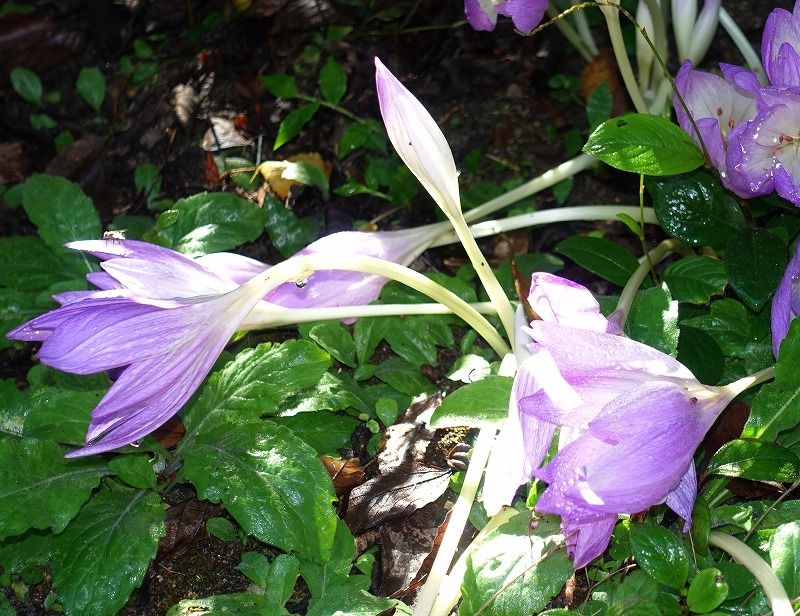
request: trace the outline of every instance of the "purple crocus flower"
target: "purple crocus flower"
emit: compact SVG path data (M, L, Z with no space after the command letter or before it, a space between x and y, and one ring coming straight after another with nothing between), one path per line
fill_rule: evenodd
M498 14L511 18L515 28L524 33L532 31L542 20L548 6L547 0L507 0L503 1L487 0L465 0L465 15L469 24L476 30L483 31L491 31L495 28Z
M768 17L763 31L761 52L765 71L771 83L775 86L785 87L800 86L800 0L797 0L792 13L780 8L774 9Z
M772 345L775 358L778 359L780 344L787 334L792 320L800 314L800 244L798 244L795 255L790 261L773 298L771 312Z
M729 134L734 127L751 119L756 115L756 93L743 87L740 79L736 81L706 72L693 69L691 61L687 60L682 65L676 77L676 87L694 119L703 142L724 183L728 185L728 168L726 162L726 155ZM679 99L675 95L673 102L679 125L699 143L696 133L684 108Z
M741 196L748 197L768 194L774 190L782 197L800 207L800 158L798 154L800 146L800 92L789 89L763 88L759 95L759 113L750 121L734 127L730 134L726 161L731 189Z

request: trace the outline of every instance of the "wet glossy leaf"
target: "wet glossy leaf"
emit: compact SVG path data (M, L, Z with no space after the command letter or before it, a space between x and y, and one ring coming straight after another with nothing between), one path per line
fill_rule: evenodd
M44 529L51 528L57 533L61 532L89 498L93 490L99 485L101 478L109 473L107 466L96 458L64 459L65 450L51 441L5 437L0 440L0 510L3 514L0 518L0 539L19 534L30 528Z
M192 444L182 450L184 463L179 475L194 484L200 497L223 505L245 531L260 540L304 557L325 561L330 555L337 518L332 506L335 497L330 478L313 450L287 428L268 421L237 422L229 420L201 433Z
M753 347L765 341L769 335L768 315L753 315L741 302L727 298L711 302L709 314L691 318L682 321L681 325L701 329L712 337L717 343L725 356L745 359L752 354Z
M266 229L272 243L282 256L288 257L294 254L315 240L319 234L320 226L316 220L306 217L302 218L298 217L280 201L269 195L264 201L264 210L266 214Z
M89 424L91 412L97 406L106 389L98 390L76 391L57 387L45 386L34 392L30 397L29 408L25 418L25 434L33 437L52 440L64 444L78 446L84 444L86 432Z
M379 367L375 374L376 377L403 393L413 396L430 391L431 387L431 383L421 375L417 367L410 363L399 357L392 357L382 363Z
M351 437L355 429L360 423L357 419L344 415L335 414L324 411L314 411L310 412L302 412L292 416L275 418L276 422L289 428L293 434L313 448L317 454L322 455L326 454L333 455L338 454L339 450L350 445Z
M667 233L691 245L700 246L708 245L720 249L724 248L731 235L748 228L737 201L709 174L701 172L676 177L656 178L649 179L646 184L652 199L655 212L661 225Z
M157 482L156 475L152 463L147 455L123 455L115 458L109 462L109 469L123 481L129 485L136 488L143 489L150 488L155 489Z
M638 293L631 307L625 326L625 331L629 337L670 355L676 355L679 335L678 322L678 302L673 300L669 290L663 286L644 290Z
M574 236L562 241L556 245L555 250L560 253L565 255L586 269L619 286L623 287L638 266L638 261L631 253L617 243L606 239L586 236Z
M354 151L362 147L381 152L385 152L386 148L386 139L382 127L373 120L369 119L364 121L355 122L349 125L342 135L339 142L337 150L339 158L343 158Z
M335 60L332 56L329 56L322 68L319 77L319 84L323 99L332 104L336 105L340 102L346 91L347 87L347 76L340 63Z
M36 105L41 105L42 101L43 91L42 83L37 74L29 69L22 67L15 67L10 74L12 86L17 93L25 100Z
M209 519L206 523L206 530L208 534L226 542L232 542L236 540L238 536L236 528L232 522L226 518L222 517L215 517Z
M299 325L299 330L302 336L309 338L318 344L340 362L352 368L356 367L355 358L355 345L352 337L346 328L338 321L327 321L323 322Z
M791 597L796 597L800 592L800 522L795 521L779 526L772 538L769 549L770 563L772 568L778 577L787 593Z
M290 112L283 120L280 125L273 147L273 151L278 149L283 145L293 139L300 131L313 117L319 109L319 103L310 103Z
M617 169L654 176L672 175L688 172L702 165L704 161L703 156L689 135L672 122L659 116L640 114L630 114L610 119L599 126L590 136L583 150Z
M424 315L412 315L403 319L391 318L386 319L383 336L394 352L416 366L426 364L433 365L437 363L438 352L437 347L451 347L454 343L454 339L446 318Z
M664 279L676 301L698 304L708 303L713 295L718 295L722 294L727 283L727 275L723 261L704 256L696 255L682 258L669 266L664 274Z
M84 67L80 72L76 81L76 89L81 96L92 109L98 113L106 94L106 83L105 78L100 70L96 67Z
M715 474L725 476L761 481L793 482L800 476L800 460L797 455L787 449L769 441L757 440L746 440L738 439L725 444L712 458L706 470L707 474L711 475Z
M720 570L715 568L708 568L700 571L692 581L689 587L687 597L687 604L690 610L696 613L703 614L711 611L718 607L727 597L729 588Z
M754 311L760 311L777 287L784 272L787 261L786 248L782 241L765 229L755 228L745 230L732 236L727 244L725 266L731 285L743 302Z
M57 557L51 564L54 586L67 614L79 614L87 616L114 616L127 601L133 589L141 584L150 560L155 556L159 539L164 535L164 510L157 494L148 491L126 492L103 491L93 497L82 509L78 516L57 539Z
M513 379L509 377L497 376L488 376L481 380L461 387L444 398L443 402L435 410L430 421L430 426L434 428L441 428L461 426L476 427L497 426L501 425L508 415L508 408Z
M674 532L652 524L632 524L630 528L630 540L634 556L640 567L658 582L667 586L678 589L682 588L686 582L689 570L689 561L685 550L680 540Z

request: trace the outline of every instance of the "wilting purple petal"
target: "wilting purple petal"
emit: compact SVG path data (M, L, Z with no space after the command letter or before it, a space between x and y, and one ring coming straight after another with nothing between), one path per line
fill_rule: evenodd
M800 48L800 2L796 2L794 9L792 13L780 8L774 9L767 18L763 32L761 52L765 71L772 84L776 86L800 86L800 56L798 52Z
M548 273L539 272L532 275L531 284L528 301L531 307L543 321L561 323L576 328L613 333L619 333L617 328L609 323L607 319L601 313L599 304L592 294L584 287L567 279Z
M800 243L795 254L787 266L783 276L773 298L771 312L772 347L775 358L778 359L780 344L787 334L792 320L800 313Z
M618 516L614 514L596 514L594 520L590 521L584 520L578 523L573 522L569 516L562 517L562 528L565 538L568 554L573 561L574 568L579 569L587 565L604 552L611 538Z
M498 13L511 18L515 28L524 33L528 33L541 23L548 6L548 0L508 0L498 4L496 9Z
M697 494L697 481L696 470L693 461L692 461L676 487L669 492L665 500L665 504L682 518L685 520L683 532L688 532L690 529L693 509Z
M376 57L376 83L381 113L390 141L400 157L448 217L459 216L461 209L458 182L458 174L451 150L440 128L425 108Z
M479 31L490 31L494 30L497 20L497 11L494 0L465 0L464 7L466 19L472 28Z

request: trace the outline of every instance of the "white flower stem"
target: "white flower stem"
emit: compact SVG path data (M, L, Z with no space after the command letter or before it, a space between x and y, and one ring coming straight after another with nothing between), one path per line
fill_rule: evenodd
M419 595L413 614L417 616L434 616L433 608L462 535L486 465L493 445L496 432L495 427L484 427L479 432L474 443L470 461L458 499L449 516L446 530L426 581ZM504 356L498 374L502 376L513 376L516 371L516 360L512 352ZM460 585L460 579L456 582Z
M584 41L581 34L575 31L571 24L563 19L555 19L554 23L557 28L572 46L574 47L587 63L592 61L593 56L597 54L596 48L594 53ZM549 6L547 10L548 15L552 18L557 18L558 12L554 7Z
M599 52L595 41L584 12L582 11L578 11L573 14L577 31L586 48L592 56L597 56ZM579 0L570 0L573 6L577 4Z
M616 310L607 318L615 323L621 328L623 328L634 299L639 288L652 267L663 259L679 245L678 241L674 239L668 239L663 241L655 248L647 254L625 285L619 299Z
M496 220L487 221L469 226L469 230L475 239L532 226L571 221L613 220L620 214L625 214L637 219L641 216L644 223L658 224L653 208L641 208L637 206L605 205L591 205L589 206L570 206L533 212ZM459 239L454 230L449 229L436 238L428 247L437 247L457 242Z
M482 219L514 203L548 188L597 164L597 159L585 154L581 154L576 157L565 162L551 169L521 185L464 213L465 220L469 223Z
M599 7L605 18L613 49L624 84L637 112L643 114L648 114L648 107L643 97L626 51L621 29L619 15L619 9L615 6L604 6ZM611 4L618 5L619 0L612 0Z
M790 600L779 579L767 563L749 546L737 539L729 535L714 531L709 534L709 544L726 552L735 560L749 570L760 584L772 609L773 616L794 616L794 611Z
M774 366L772 366L761 370L751 375L742 378L724 387L724 389L728 390L734 397L749 389L769 380L772 380L775 376Z
M398 281L424 294L434 300L446 306L454 313L460 317L485 339L497 354L502 357L509 353L509 347L489 321L470 305L450 291L421 274L398 264L373 257L363 256L339 255L334 259L328 254L313 254L309 255L298 255L276 265L245 283L262 296L284 283L306 279L317 270L336 270L353 271L378 275Z
M720 7L719 22L726 31L742 55L749 68L754 71L763 85L767 85L766 75L759 57L746 37L730 14L726 11L724 7Z

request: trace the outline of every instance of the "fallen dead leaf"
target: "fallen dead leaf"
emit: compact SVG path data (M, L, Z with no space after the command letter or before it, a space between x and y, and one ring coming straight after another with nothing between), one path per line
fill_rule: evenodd
M24 168L24 154L21 142L6 142L0 144L0 184L8 184L20 182L25 179Z
M605 49L586 66L581 76L580 85L580 94L586 100L601 83L606 83L612 95L612 105L611 118L620 115L627 106L625 93L620 82L617 65L613 55L609 50Z
M320 456L320 459L331 477L335 490L336 495L340 498L355 487L363 483L365 479L364 467L357 458L351 458L342 460L332 458L328 456Z

